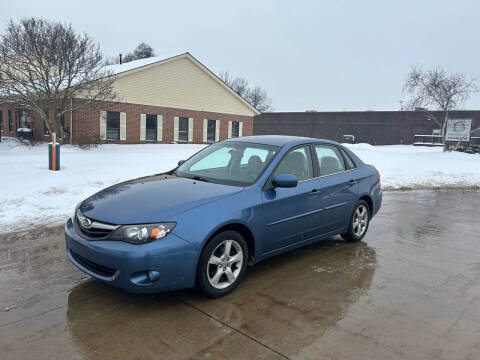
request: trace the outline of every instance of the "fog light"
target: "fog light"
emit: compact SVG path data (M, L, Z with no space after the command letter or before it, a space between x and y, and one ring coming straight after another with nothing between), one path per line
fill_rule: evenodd
M148 279L152 282L154 282L158 280L160 276L160 273L156 271L148 271L147 274Z

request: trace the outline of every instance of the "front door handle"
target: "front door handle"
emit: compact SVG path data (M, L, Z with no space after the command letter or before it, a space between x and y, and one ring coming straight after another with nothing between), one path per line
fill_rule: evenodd
M352 185L356 184L357 181L353 179L347 182L349 183L347 184Z

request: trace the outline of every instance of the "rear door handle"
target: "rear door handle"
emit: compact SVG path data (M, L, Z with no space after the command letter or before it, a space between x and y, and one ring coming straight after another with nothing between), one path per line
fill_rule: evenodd
M319 194L319 189L312 189L310 193L310 195L315 195Z

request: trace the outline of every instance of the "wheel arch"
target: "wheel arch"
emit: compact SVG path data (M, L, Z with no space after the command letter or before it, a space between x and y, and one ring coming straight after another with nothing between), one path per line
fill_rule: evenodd
M225 231L235 231L241 234L244 238L247 244L249 256L249 263L253 263L255 255L255 239L253 233L250 228L246 225L240 222L232 222L221 225L212 231L206 238L201 247L201 251L199 253L197 261L197 267L198 269L199 260L202 253L204 249L211 239L218 234Z
M246 225L239 223L231 223L224 225L214 232L207 240L204 245L205 246L208 241L216 235L221 232L230 230L235 231L241 234L244 238L247 244L248 249L249 253L249 261L253 260L255 253L255 243L254 236L252 232Z
M371 198L368 194L364 194L357 201L362 200L366 201L369 207L370 212L370 216L372 214L373 210L373 202Z

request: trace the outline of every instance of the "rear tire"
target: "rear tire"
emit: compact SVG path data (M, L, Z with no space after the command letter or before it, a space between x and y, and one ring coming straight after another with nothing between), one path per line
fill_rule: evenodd
M234 231L224 231L214 236L206 245L201 255L197 271L197 284L201 291L208 297L216 298L227 295L235 289L245 274L248 261L248 248L245 240L240 234Z
M363 200L359 200L356 204L353 212L350 219L348 231L345 233L341 234L341 236L345 241L350 242L357 242L362 240L366 234L368 229L371 216L371 211L367 202Z

